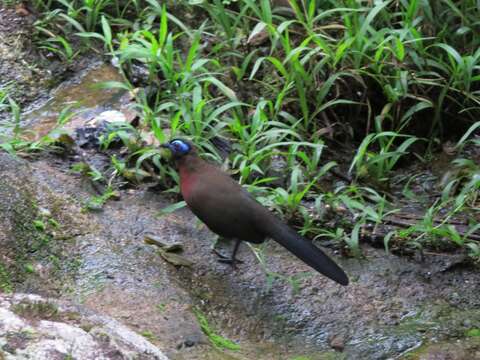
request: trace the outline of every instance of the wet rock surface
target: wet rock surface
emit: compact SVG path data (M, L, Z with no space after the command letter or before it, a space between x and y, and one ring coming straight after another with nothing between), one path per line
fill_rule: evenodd
M291 359L303 355L311 359L379 359L426 356L430 350L437 354L436 342L455 343L456 339L474 344L465 334L480 327L480 275L477 269L466 266L447 266L452 260L446 254L427 254L423 262L386 254L383 250L364 247L365 259L346 259L334 255L351 277L351 286L342 287L317 274L303 275L311 270L271 242L264 248L269 271L297 279L293 285L280 278L269 280L252 250L243 244L238 255L245 262L236 269L217 262L211 251L213 236L186 208L159 218L160 210L176 201L145 185L120 190L120 200L107 202L99 212L86 212L86 205L94 193L89 182L69 170L70 163L62 158L47 155L33 162L19 161L1 154L0 201L2 220L0 224L1 259L4 290L18 289L54 295L111 317L146 337L172 359ZM45 229L50 237L48 243L58 251L57 260L29 255L22 264L26 276L12 277L17 262L13 254L17 240L27 238L18 231L17 208L28 215L20 222L29 224L39 219L47 223L53 217L60 227ZM144 235L153 233L166 244L181 243L184 249L183 256L193 262L193 267L176 267L159 256L157 248L144 243ZM194 307L205 313L215 331L239 344L240 351L220 351L213 348L201 330L193 311ZM126 108L119 95L109 100L85 105L85 112L117 111ZM52 123L49 117L43 118L41 109L32 123L32 130L39 126L47 132ZM78 117L70 126L80 127L92 119ZM89 155L99 164L106 161L104 154ZM52 262L59 263L59 270L42 272ZM79 80L83 91L87 92L89 81Z
M102 359L148 359L167 360L166 356L155 346L143 337L135 333L111 318L100 315L82 307L34 295L17 294L13 295L0 295L0 354L4 360L17 359L34 359L38 360L73 359L95 360Z
M17 159L5 154L0 154L0 290L8 291L14 287L22 291L34 291L38 293L58 293L69 285L70 274L77 266L77 258L73 247L76 221L66 209L65 199L57 195L37 180L27 162ZM61 227L60 223L74 225L71 227Z
M83 70L78 72L75 77L63 83L51 92L51 98L41 106L26 113L23 121L26 128L36 130L30 136L31 140L36 140L46 135L53 129L58 126L58 120L61 113L68 105L71 109L72 116L61 128L77 138L78 145L83 146L88 142L90 133L98 129L99 123L128 121L132 120L134 114L127 106L130 101L130 96L125 90L113 89L103 89L97 86L105 81L122 81L120 75L114 67L94 60ZM100 134L97 130L95 138L95 144L98 149L98 138Z

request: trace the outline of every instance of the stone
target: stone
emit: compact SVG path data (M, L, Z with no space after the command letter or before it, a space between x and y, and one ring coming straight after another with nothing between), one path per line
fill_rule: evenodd
M97 314L83 307L52 299L46 299L36 295L28 294L16 294L10 295L0 294L0 346L3 350L3 354L0 359L25 359L48 360L59 358L63 359L69 357L76 359L88 360L148 358L154 360L169 360L162 351L143 337L111 318ZM28 303L38 306L43 303L56 304L59 310L58 317L54 320L29 319L15 312L16 305ZM80 326L85 323L91 324L88 328ZM72 318L72 313L79 314Z
M345 346L345 340L344 336L340 335L334 335L330 340L330 346L334 349L341 352L342 351L344 350Z

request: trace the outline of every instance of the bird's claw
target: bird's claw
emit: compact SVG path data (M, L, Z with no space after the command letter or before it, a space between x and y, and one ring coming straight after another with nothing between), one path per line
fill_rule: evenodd
M227 256L218 251L217 249L213 248L212 247L212 252L218 256L219 258L224 259L229 259L231 258Z
M234 259L230 258L221 258L217 260L222 263L233 264L237 263L242 265L243 261L235 258Z
M216 249L212 249L212 252L218 256L219 257L218 261L222 263L226 263L232 265L234 268L236 264L242 264L243 262L243 261L238 259L227 256L223 254L217 250Z

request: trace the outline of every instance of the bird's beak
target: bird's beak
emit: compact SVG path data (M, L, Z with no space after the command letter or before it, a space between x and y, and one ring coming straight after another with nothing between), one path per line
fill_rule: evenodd
M160 145L160 148L168 150L169 151L162 151L162 156L165 156L165 158L169 159L171 158L173 153L172 153L170 144L169 143L165 143Z
M167 151L171 154L173 153L171 145L168 143L163 143L165 144L161 144L160 147L166 149L170 151Z

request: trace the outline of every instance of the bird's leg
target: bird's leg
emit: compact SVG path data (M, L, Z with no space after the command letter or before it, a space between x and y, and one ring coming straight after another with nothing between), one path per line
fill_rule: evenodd
M242 263L242 261L237 259L236 258L236 254L238 250L241 240L239 239L235 239L235 243L231 256L229 257L221 253L217 250L213 248L213 252L221 258L217 261L224 263L228 263L234 266L237 263Z

